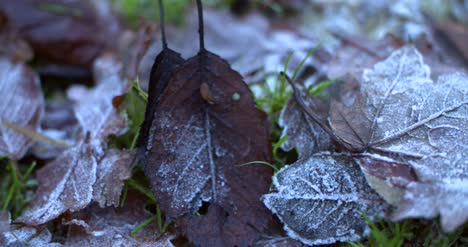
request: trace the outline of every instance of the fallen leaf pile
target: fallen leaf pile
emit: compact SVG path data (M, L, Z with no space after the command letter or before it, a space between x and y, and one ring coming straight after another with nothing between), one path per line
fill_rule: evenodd
M241 11L202 9L202 0L193 1L197 8L187 7L186 26L164 25L163 1L159 0L159 29L144 21L134 30L127 29L124 21L114 7L127 1L16 0L0 2L0 194L0 246L310 246L362 241L375 236L372 221L383 220L397 222L409 219L433 220L447 234L459 232L468 223L468 84L465 16L459 12L467 8L456 1L447 4L452 21L436 21L424 13L439 14L428 10L418 1L358 1L343 3L316 1L274 1L270 4L259 3L253 12L249 1L236 2L231 7ZM262 104L271 99L277 109Z
M387 202L396 206L396 211L387 217L396 220L411 218L433 218L440 215L443 229L448 232L452 232L467 221L467 175L468 99L468 75L459 73L443 75L436 81L431 80L430 69L423 61L423 57L414 46L409 45L396 50L386 59L363 71L362 77L356 78L359 82L359 90L355 90L353 97L341 101L331 99L328 112L300 85L293 85L296 93L282 112L283 132L292 137L289 143L283 143L283 148L290 149L292 145L297 145L300 154L298 162L284 168L273 177L274 184L278 192L264 196L264 202L284 223L289 236L310 245L357 240L367 227L359 212L372 216L382 212L371 187ZM330 148L324 138L316 138L327 133L336 147ZM323 203L327 201L331 204L320 205L320 211L314 203ZM322 224L335 226L326 231ZM340 150L341 154L324 152ZM344 224L350 220L361 223ZM313 214L309 219L304 215ZM294 133L301 132L305 137ZM316 217L321 220L315 224ZM306 121L297 121L301 117Z

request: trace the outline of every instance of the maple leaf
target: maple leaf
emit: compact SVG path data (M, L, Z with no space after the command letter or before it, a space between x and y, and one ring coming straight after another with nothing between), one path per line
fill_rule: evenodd
M381 214L385 206L379 197L367 184L365 178L352 158L337 154L320 153L297 161L297 162L282 169L273 177L273 183L278 192L265 195L262 200L268 208L279 217L284 224L285 229L291 238L299 240L308 245L328 244L340 241L355 241L360 239L368 233L367 224L362 216L362 212L371 217Z
M375 65L373 69L365 70L360 85L360 93L351 106L337 101L332 101L330 108L329 123L325 128L336 140L350 152L377 154L384 156L384 162L381 158L362 160L357 162L364 165L363 170L368 178L370 185L391 203L399 206L392 218L397 220L412 217L433 218L440 214L444 231L451 232L468 219L466 212L467 205L458 203L462 197L464 202L468 194L466 188L468 166L466 157L468 116L467 75L457 73L441 76L436 83L430 78L430 68L424 64L421 54L412 46L406 46L393 52L389 58ZM386 173L387 178L383 181L381 176L375 176L376 171ZM309 114L314 109L307 109L306 113L319 123L320 119ZM403 178L401 172L406 170ZM379 163L382 167L375 168Z
M14 159L20 159L25 153L32 143L31 139L9 127L13 125L37 131L39 128L40 122L44 109L44 100L40 86L39 78L36 74L23 64L15 62L4 56L0 56L0 93L4 96L0 98L0 109L2 109L0 115L0 156L7 155Z
M204 48L201 2L197 1L200 12L200 52L194 57L189 59L174 72L158 102L154 113L155 117L151 127L154 131L146 164L143 168L150 180L151 186L162 209L168 217L183 223L181 228L195 244L202 245L214 244L247 246L251 244L267 226L270 216L259 200L260 196L268 190L272 172L268 167L257 166L239 167L240 164L258 160L271 161L271 146L266 115L255 107L255 103L248 88L239 74L231 69L227 62ZM194 215L204 203L208 204L206 213L197 217ZM203 225L216 229L216 234L204 235L199 233L207 230Z
M140 224L152 216L145 209L145 198L129 194L124 208L101 208L97 205L93 205L83 210L72 215L73 219L63 223L63 227L68 229L67 237L64 244L67 246L91 247L92 246L142 246L173 247L170 241L175 236L169 233L157 238L158 229L155 224L151 224L142 229L134 236L131 235L132 230Z
M9 213L4 212L0 212L0 245L5 247L22 246L34 246L55 247L62 246L57 243L52 243L52 235L47 228L43 227L33 227L23 226L11 225L11 217Z
M185 61L180 55L180 54L168 48L165 34L163 5L162 0L159 1L160 11L160 18L162 37L163 50L156 56L153 66L152 65L148 86L148 100L145 112L145 117L140 129L137 144L139 160L144 165L146 165L147 154L149 149L151 148L154 132L151 128L154 118L154 113L160 97L164 91L174 71L179 66Z
M366 94L366 113L361 118L369 119L370 127L370 136L367 146L376 152L383 152L402 160L408 162L414 169L419 181L409 184L402 199L403 203L394 216L395 220L410 217L420 217L431 218L440 214L443 229L449 232L453 231L468 219L467 204L458 204L460 200L467 201L468 197L467 185L468 177L467 149L468 131L468 76L463 74L453 74L440 76L437 82L431 80L429 67L424 64L418 51L413 46L408 46L394 52L388 59L375 65L373 69L364 72L361 90Z

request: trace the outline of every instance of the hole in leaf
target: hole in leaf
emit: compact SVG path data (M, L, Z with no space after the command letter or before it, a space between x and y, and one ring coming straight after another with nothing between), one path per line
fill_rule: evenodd
M208 202L203 201L201 206L198 211L198 214L201 215L205 215L208 211L208 209L210 205L210 203Z

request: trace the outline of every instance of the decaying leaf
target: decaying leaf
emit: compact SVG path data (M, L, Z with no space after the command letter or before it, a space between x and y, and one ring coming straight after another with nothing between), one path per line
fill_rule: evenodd
M144 164L146 164L147 154L151 145L152 137L155 133L151 129L154 117L154 113L160 97L166 88L169 81L173 74L174 70L182 64L185 60L180 55L180 54L168 48L165 35L164 23L162 11L162 0L160 3L160 10L162 38L163 49L157 56L151 69L151 71L148 86L148 99L145 113L145 117L140 129L140 131L137 143L139 160Z
M254 241L266 227L271 218L260 201L260 196L268 191L272 172L269 168L261 166L238 166L251 161L272 161L271 146L266 115L255 107L255 103L248 88L239 74L231 69L228 63L204 48L202 23L201 22L200 52L194 57L189 59L175 71L157 105L155 111L155 117L151 127L154 131L148 153L148 161L143 168L150 181L153 190L162 209L169 218L175 219L190 240L197 245L206 246L212 244L224 246L243 246L252 245ZM202 84L206 84L207 90L201 92ZM194 215L204 206L198 217ZM209 229L212 233L204 235Z
M98 161L93 153L94 149L92 144L87 141L67 150L54 161L38 171L37 176L40 186L36 192L35 199L18 220L19 221L31 225L37 225L45 223L57 217L68 210L75 211L85 208L92 201L92 196L93 186L96 180L96 172Z
M118 61L112 56L105 56L95 61L95 79L98 84L95 88L89 90L76 86L69 90L69 97L77 102L74 111L79 124L86 136L81 138L75 146L67 150L46 166L38 171L37 175L40 185L33 202L18 221L33 225L43 224L57 217L67 211L76 211L85 208L92 200L96 200L102 205L117 205L121 190L123 181L130 176L131 164L134 156L123 151L107 150L107 137L112 134L118 134L125 131L126 124L112 105L112 97L122 94L126 87L127 80L123 79L121 75L122 67Z
M40 84L39 77L31 70L23 64L15 62L5 56L0 56L0 94L3 95L0 99L0 156L7 155L14 159L18 159L24 156L25 153L33 141L29 138L7 126L7 122L21 127L36 131L38 130L44 109L44 100Z
M173 246L170 241L174 236L170 234L166 234L158 238L158 230L155 223L149 225L140 230L135 236L131 236L131 231L140 224L152 216L152 215L145 210L145 199L129 195L124 208L101 208L97 205L92 205L86 209L73 214L73 219L64 223L68 231L67 238L64 244L68 246L84 247L101 246L142 246L171 247Z
M51 62L79 65L91 67L93 60L101 53L103 49L111 49L117 46L118 37L122 29L118 20L112 11L109 1L104 0L100 1L87 0L83 1L43 0L20 0L16 1L0 1L0 9L17 29L22 36L31 44L35 51L35 55L45 58Z
M11 225L11 218L9 213L4 212L0 212L0 245L5 247L24 246L34 246L55 247L63 246L57 243L51 243L52 239L52 235L47 228L43 227L38 228L25 226Z
M279 217L284 224L285 229L291 238L299 240L308 245L328 244L340 241L355 241L360 239L368 233L367 224L362 216L362 212L371 217L381 214L385 206L380 198L367 184L365 178L352 158L337 154L319 153L297 162L280 170L273 178L273 183L278 192L265 195L262 200L268 208Z
M106 153L104 157L98 165L96 173L96 181L93 187L93 200L98 202L101 207L110 206L119 206L120 198L124 183L125 180L131 177L132 173L132 165L134 158L134 154L129 152L113 149L109 149Z
M303 157L307 157L319 151L329 150L332 147L330 135L322 129L319 125L306 114L300 104L303 103L306 107L314 109L319 117L325 117L328 109L320 100L311 96L307 90L295 90L293 98L291 97L286 106L282 109L279 120L279 125L283 128L281 138L287 136L288 139L281 145L281 148L286 151L290 151L295 147L297 147L299 154L299 159ZM301 97L300 101L296 100L296 97Z

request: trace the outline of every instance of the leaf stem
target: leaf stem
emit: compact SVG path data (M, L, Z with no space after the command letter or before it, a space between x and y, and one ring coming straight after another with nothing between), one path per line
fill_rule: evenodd
M162 39L163 49L166 49L167 47L167 42L165 33L164 16L164 11L163 0L159 0L159 6L160 20L160 24Z
M203 9L201 0L197 0L197 5L199 21L199 28L200 46L200 51L201 51L205 50L204 39L204 31L203 14Z

